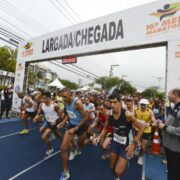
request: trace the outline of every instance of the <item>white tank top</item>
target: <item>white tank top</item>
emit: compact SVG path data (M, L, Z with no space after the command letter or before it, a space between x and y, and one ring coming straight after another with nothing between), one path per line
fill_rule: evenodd
M42 110L44 113L44 115L47 121L50 122L54 122L57 118L58 117L57 113L54 108L54 104L52 104L48 106L44 103L42 105Z
M22 103L26 106L30 105L29 104L26 100L26 98L29 98L29 99L32 103L33 104L34 104L34 101L33 100L26 96L22 99ZM30 112L34 112L35 111L32 104L32 107L30 107L26 108L26 111Z

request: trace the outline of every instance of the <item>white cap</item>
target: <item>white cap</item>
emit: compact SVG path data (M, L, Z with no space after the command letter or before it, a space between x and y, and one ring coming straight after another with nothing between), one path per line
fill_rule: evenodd
M150 102L146 99L141 99L139 103L139 104L143 104L148 105L149 103Z

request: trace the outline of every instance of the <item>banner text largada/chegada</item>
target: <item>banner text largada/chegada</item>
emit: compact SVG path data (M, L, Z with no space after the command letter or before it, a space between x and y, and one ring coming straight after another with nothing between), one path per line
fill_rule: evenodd
M65 49L83 46L100 43L107 41L117 40L120 39L124 39L123 26L122 20L120 20L116 22L114 21L112 21L108 23L104 23L103 25L99 25L93 26L79 30L73 31L75 32L66 33L62 35L49 38L45 40L43 40L42 45L42 53L57 51Z

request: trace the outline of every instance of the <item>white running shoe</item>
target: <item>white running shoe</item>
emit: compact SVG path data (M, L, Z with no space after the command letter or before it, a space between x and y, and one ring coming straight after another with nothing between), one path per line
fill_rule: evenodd
M50 156L54 151L53 147L52 149L50 149L46 151L46 155L49 155Z
M75 150L74 152L75 156L80 155L82 152L79 150Z
M76 155L74 151L70 151L69 158L69 160L73 160L74 159Z
M142 165L143 165L143 157L139 156L137 163L137 164Z
M70 178L70 174L68 170L67 172L63 172L60 177L59 180L66 180Z

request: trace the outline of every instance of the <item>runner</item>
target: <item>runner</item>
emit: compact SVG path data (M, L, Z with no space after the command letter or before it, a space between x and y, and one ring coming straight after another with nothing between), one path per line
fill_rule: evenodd
M114 175L115 179L117 180L121 179L119 177L123 174L126 168L128 163L128 159L130 159L133 155L136 146L142 134L144 129L143 125L136 120L134 116L130 115L126 110L122 109L121 100L119 95L117 94L111 94L109 98L112 109L112 112L109 117L108 123L106 123L105 127L102 132L98 137L93 140L94 144L97 145L97 144L106 132L108 127L112 125L113 131L113 136L112 141L110 147L110 166ZM132 128L132 124L136 126L140 129L138 133L134 139L130 141L129 135L130 131Z
M64 170L60 177L60 180L64 180L69 179L70 176L68 164L68 150L72 139L75 134L78 136L79 140L79 145L81 148L84 144L84 141L86 137L86 132L87 128L86 123L88 120L88 115L83 107L83 105L80 100L76 99L78 98L73 98L72 93L69 89L65 88L61 92L63 100L65 103L66 114L64 119L63 122L58 125L58 127L60 127L64 126L65 122L69 120L69 127L66 131L64 135L62 144L60 148L61 150L61 156L63 163L63 168Z
M24 129L18 133L21 135L24 135L29 133L28 127L28 123L27 119L30 117L32 120L35 116L37 111L36 110L35 105L34 107L34 102L30 96L26 96L24 92L21 92L17 94L19 98L23 99L22 100L22 104L20 108L22 113L24 113L23 117L22 118Z
M155 126L156 126L156 122L157 123L154 117L154 115L152 111L152 110L147 107L149 102L148 101L147 99L141 99L139 103L140 105L140 107L135 110L135 116L140 122L145 123L145 125L149 124L149 126L146 127L143 133L142 138L140 141L141 145L141 148L140 155L137 162L139 165L143 165L143 159L145 152L148 141L149 140L151 139L151 130L152 130L150 125L151 125L151 123L153 123L152 125ZM137 127L136 129L137 133L139 131Z
M89 123L92 124L94 123L95 117L95 113L94 115L95 109L95 107L93 103L90 103L90 101L88 97L86 97L85 100L85 104L83 104L84 108L88 114L89 116Z
M51 132L53 132L61 141L62 137L58 129L56 128L58 123L58 120L60 120L62 113L59 108L57 104L53 104L52 100L51 99L51 93L49 92L45 92L42 94L42 98L44 102L45 103L41 103L36 116L35 119L41 115L43 112L45 119L45 121L43 125L40 129L40 130L42 133L42 139L45 143L47 146L48 150L46 151L46 155L50 156L53 152L54 151L52 146L50 142L48 137Z

